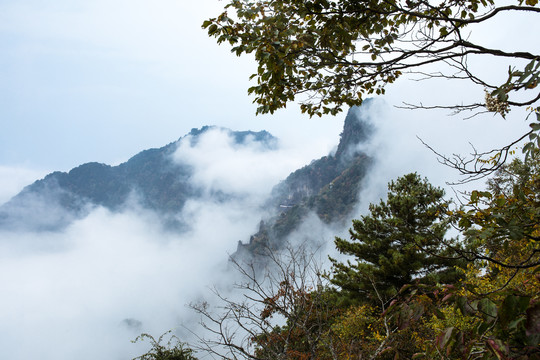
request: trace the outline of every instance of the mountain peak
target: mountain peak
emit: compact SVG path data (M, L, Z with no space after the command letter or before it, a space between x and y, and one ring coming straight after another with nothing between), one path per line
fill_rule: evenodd
M354 155L357 151L357 146L362 143L365 143L371 135L373 131L373 129L371 125L363 115L363 111L360 107L352 106L349 110L345 119L342 133L340 135L340 141L335 156L337 158L341 158L345 155ZM366 99L363 106L369 106L371 99Z
M203 135L209 131L216 130L222 131L228 134L234 141L235 145L248 145L252 142L256 142L262 144L267 149L276 149L278 145L278 139L276 138L266 130L258 131L234 131L227 128L216 126L209 126L205 125L199 129L193 127L186 137L191 137L190 142L191 146L196 145L201 135Z
M284 244L287 237L307 218L310 213L314 213L321 221L328 224L348 221L352 210L357 201L357 197L362 181L373 161L359 149L359 144L367 142L372 132L371 124L363 117L363 112L357 107L352 107L347 114L337 151L312 162L308 165L295 171L273 188L271 196L266 205L269 209L273 208L275 212L262 222L257 233L252 236L247 244L239 243L236 256L249 256L265 253L265 249L269 246L278 248Z
M173 161L172 156L178 148L179 142L185 139L193 146L209 131L216 130L224 132L235 146L250 146L257 142L262 149L269 150L274 149L278 143L277 139L266 131L237 131L215 126L204 126L199 129L193 129L185 136L163 147L143 150L122 164L115 166L94 162L79 165L68 172L54 172L28 186L5 204L0 204L0 228L12 228L14 224L20 224L23 228L39 230L46 229L57 229L68 225L73 219L86 215L88 209L94 206L103 206L111 210L121 209L132 196L136 196L142 206L159 212L164 221L176 226L175 215L181 210L188 199L201 196L201 191L191 180L193 168L187 164ZM32 216L36 208L43 209L38 216Z

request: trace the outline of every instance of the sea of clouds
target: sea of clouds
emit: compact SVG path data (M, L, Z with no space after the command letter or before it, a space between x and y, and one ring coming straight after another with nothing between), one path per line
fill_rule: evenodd
M230 289L235 277L230 271L228 255L235 251L238 241L246 242L255 231L264 212L259 206L269 193L272 187L292 171L327 153L330 149L307 149L299 144L283 144L275 150L269 150L252 141L240 146L229 137L226 131L215 129L207 133L194 145L187 141L180 142L173 158L195 167L192 182L206 189L207 196L187 202L180 216L190 224L189 232L178 234L164 229L157 215L140 207L135 201L123 211L114 213L99 207L92 210L85 218L75 221L61 232L0 232L0 326L2 357L13 359L129 359L148 351L148 343L131 344L131 340L143 332L157 336L171 329L185 340L194 340L191 331L199 331L198 318L187 305L211 296L210 288L217 283L223 289ZM377 128L375 135L368 143L359 146L376 160L360 192L360 202L355 214L365 213L368 203L384 198L388 181L408 172L417 171L436 185L446 187L451 196L453 191L444 181L456 178L455 171L438 164L436 157L417 140L418 135L442 152L455 152L468 147L468 141L476 140L487 146L499 138L504 139L522 129L508 122L491 119L456 123L456 118L433 118L423 114L404 112L376 101L368 111L363 109L363 116L370 118ZM326 226L312 215L294 236L301 241L305 233L314 233L325 254L333 252L333 235L343 235L345 230ZM4 201L16 193L34 174L25 170L18 176L2 177ZM217 191L235 195L217 202L211 195ZM2 169L3 174L16 174L17 169Z
M249 137L243 145L236 144L227 131L217 128L204 133L194 146L188 137L179 142L172 159L193 166L193 183L205 190L201 198L189 200L179 216L190 225L187 232L180 234L164 229L157 214L142 208L134 200L120 212L113 212L101 207L94 208L85 218L76 220L63 230L54 232L0 231L0 284L3 294L0 304L0 340L4 357L12 359L38 358L43 359L129 359L141 354L149 348L149 344L132 344L131 340L143 332L158 336L169 330L181 335L183 339L191 340L191 331L196 331L198 321L187 305L212 295L208 288L221 283L226 290L232 286L234 276L229 273L228 255L235 251L238 241L247 241L256 230L264 211L260 206L275 184L294 170L327 153L330 149L293 148L285 144L271 151ZM19 191L25 182L30 184L33 173L21 171L20 177L1 177L4 182L14 181L3 194L4 201ZM218 191L231 196L219 199L211 196ZM17 173L16 169L3 169L4 173Z

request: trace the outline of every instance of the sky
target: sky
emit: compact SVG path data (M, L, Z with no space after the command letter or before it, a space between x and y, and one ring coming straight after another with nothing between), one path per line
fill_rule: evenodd
M10 359L125 359L138 355L143 346L130 343L142 330L157 335L173 328L181 332L195 324L185 304L204 295L226 267L226 257L240 240L246 241L255 232L261 213L252 205L264 197L275 183L293 170L329 153L337 145L345 115L310 119L293 104L271 116L255 116L255 105L247 94L248 78L256 67L251 58L231 55L227 46L219 46L199 27L206 18L218 15L226 2L210 0L189 1L181 0L109 0L79 1L1 0L0 5L0 204L8 200L25 186L55 170L65 171L92 160L116 166L142 150L167 144L204 125L217 125L235 130L267 130L281 140L281 147L273 152L260 152L255 145L238 151L222 133L214 132L196 147L184 146L175 156L196 166L194 180L211 190L222 190L243 196L220 205L208 199L188 203L182 215L191 218L193 231L180 237L162 230L154 215L135 205L123 213L112 213L100 207L60 233L0 233L0 346ZM384 197L387 182L398 176L415 170L452 196L454 191L444 182L459 179L455 171L438 164L436 157L419 142L418 136L443 154L468 153L472 144L481 151L505 144L528 129L523 112L513 112L505 119L489 114L468 119L443 112L409 111L393 107L404 102L431 104L483 99L483 89L458 83L398 81L363 115L376 125L376 135L361 148L376 160L360 195L359 215L369 203ZM540 24L524 17L504 22L493 21L486 31L476 31L471 35L493 46L524 48L538 52L540 45L526 34L540 34ZM480 58L469 65L503 82L508 64ZM305 227L331 241L335 232L312 219Z
M289 144L298 144L316 157L327 153L335 143L342 126L343 116L308 119L294 103L272 116L255 116L255 105L247 94L248 78L257 66L250 57L237 57L230 53L227 45L218 46L200 26L204 20L221 12L224 2L216 0L184 1L179 0L135 1L120 0L74 1L4 0L0 4L0 174L14 180L0 192L0 200L4 200L34 178L55 170L66 171L82 163L96 161L114 165L125 161L143 149L162 146L186 134L192 128L214 123L235 130L267 130ZM444 83L439 89L436 84L404 82L390 88L386 101L390 107L405 101L414 102L456 98L459 103L467 93L463 86L451 87ZM538 24L518 19L510 30L506 23L495 23L486 31L475 31L475 36L481 37L487 45L515 45L515 35L531 33ZM400 118L447 117L440 113L421 114L403 111L398 113ZM458 116L451 123L460 138L467 135ZM488 67L483 63L478 66L488 72L493 68L491 59ZM483 100L482 88L470 95ZM503 71L493 72L504 77L507 65L503 64ZM438 132L436 125L427 131ZM523 39L527 47L535 46ZM479 140L475 135L466 140Z
M248 77L255 66L251 59L234 57L225 46L218 47L200 26L205 19L220 13L223 2L210 0L193 2L169 0L149 1L56 1L52 3L37 1L1 1L0 6L0 122L0 166L50 171L55 170L65 171L82 163L92 161L116 164L124 161L143 149L162 146L183 136L192 128L210 124L217 124L237 130L268 130L281 137L289 137L293 141L308 141L302 130L308 126L317 137L313 141L323 141L322 148L335 140L329 134L339 134L341 121L319 119L308 121L294 107L277 118L268 116L255 118L255 107L247 95Z

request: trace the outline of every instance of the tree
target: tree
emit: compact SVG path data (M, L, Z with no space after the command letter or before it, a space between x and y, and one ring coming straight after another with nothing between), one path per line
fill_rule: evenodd
M356 257L356 263L340 263L334 260L333 277L323 276L314 256L304 248L290 247L283 254L268 250L269 266L265 272L253 264L232 263L245 279L237 287L243 297L229 298L217 292L222 302L217 312L204 302L195 306L211 336L202 339L202 350L224 359L285 359L308 360L425 358L430 359L538 359L540 355L540 270L538 241L540 228L538 158L534 156L527 165L517 160L504 166L489 183L488 191L471 193L469 202L455 211L451 210L442 190L433 186L416 174L408 174L389 184L388 199L370 207L370 214L354 222L350 241L335 239L339 251ZM444 236L450 222L461 231L463 248ZM342 297L352 295L361 301L344 302ZM328 280L341 287L341 293L329 287ZM459 269L449 268L457 264Z
M138 336L133 342L144 341L145 339L149 340L152 346L151 350L144 354L133 359L134 360L197 360L197 358L193 356L193 350L180 341L175 335L171 335L166 345L162 345L165 336L171 333L171 330L161 335L157 340L151 335L144 333Z
M443 255L445 249L443 242L448 225L445 219L449 202L443 199L444 191L431 185L426 179L422 180L415 172L399 178L388 185L388 199L376 205L371 204L369 208L370 214L353 221L353 227L350 231L350 241L339 238L334 239L338 251L343 254L354 256L355 262L342 263L332 258L333 272L332 282L355 297L378 302L381 297L385 304L397 293L402 286L421 279L435 278L451 270L450 266L454 264L453 259L446 259Z
M485 98L474 101L465 100L459 104L405 105L413 109L449 109L456 113L467 110L477 114L484 111L496 113L504 117L512 108L523 107L529 110L531 130L500 148L478 152L474 149L472 157L439 155L441 162L457 169L469 181L489 175L505 163L514 146L530 137L523 150L527 155L534 143L540 147L540 93L537 86L540 80L540 55L523 49L506 50L516 44L502 44L498 47L473 41L469 35L489 24L492 19L527 14L537 18L540 13L539 0L515 0L510 4L501 5L492 0L445 0L438 2L422 0L309 0L229 0L223 13L204 22L202 26L220 43L229 42L236 56L253 53L258 64L257 72L250 76L258 82L247 90L249 94L254 94L258 113L272 113L293 101L300 101L301 110L309 115L336 114L345 106L360 105L366 95L384 94L386 86L408 72L423 80L440 78L460 82L464 81L485 91ZM484 63L500 58L509 65L507 80L503 83L494 83L492 79L484 77L470 65L472 59L480 59ZM520 38L525 38L528 34L520 34ZM438 65L434 71L432 65Z
M280 253L268 248L265 252L268 257L266 269L252 263L244 263L236 259L231 259L232 264L243 278L234 289L242 294L242 299L226 297L223 292L215 292L221 302L216 309L204 301L191 307L203 317L201 322L209 335L201 339L201 350L221 358L248 359L270 359L301 358L301 354L314 354L319 343L318 341L326 330L327 321L332 315L332 310L327 302L323 301L324 285L319 266L312 253L304 246L295 247L289 246Z
M540 265L540 155L537 149L527 162L516 159L500 168L495 177L489 180L487 191L473 191L469 196L469 200L464 211L454 212L455 220L460 231L469 245L467 249L455 249L456 253L461 256L469 262L479 260L492 263L499 267L516 270L529 269Z
M486 89L486 101L451 107L457 110L484 109L505 115L512 106L528 106L540 99L540 92L533 90L523 99L517 91L535 89L539 78L540 55L521 50L508 51L474 42L467 35L492 19L515 13L540 14L537 0L517 0L511 5L496 5L494 0L447 0L436 3L422 0L394 0L390 1L368 0L310 0L230 0L222 14L203 23L209 35L217 38L218 43L229 42L237 55L254 53L259 68L252 78L257 78L257 84L249 89L258 105L257 113L271 113L304 94L301 110L311 115L336 114L343 105L359 105L366 94L384 94L385 87L407 72L415 72L431 78L442 77L455 80L467 80ZM509 62L520 61L523 70L510 69L507 83L496 85L472 72L467 65L470 57L506 58ZM449 72L427 73L426 66L435 63L446 64Z
M433 329L432 334L421 340L424 350L417 358L472 359L540 359L540 252L540 163L537 148L527 162L516 159L512 162L501 167L493 178L488 181L487 191L473 191L468 195L469 199L464 208L451 212L466 245L464 249L451 248L455 255L467 261L459 280L444 286L427 287L405 286L398 295L387 313L398 320L398 327L407 327L419 319L431 319L428 325Z
M202 317L201 323L207 330L207 336L200 338L201 346L200 350L222 359L242 359L265 360L285 359L298 360L316 359L325 360L354 359L375 359L391 341L395 329L386 326L386 317L379 317L379 309L368 305L343 306L340 302L339 295L329 287L316 258L317 251L313 252L304 246L289 246L283 251L278 252L268 249L268 267L263 270L251 263L242 263L235 259L231 260L234 267L242 276L243 280L234 289L239 290L242 297L225 296L223 292L216 292L221 303L212 307L204 301L192 306Z

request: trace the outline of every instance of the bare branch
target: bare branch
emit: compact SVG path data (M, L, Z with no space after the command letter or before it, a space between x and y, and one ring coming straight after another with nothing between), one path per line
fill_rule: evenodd
M533 133L533 130L530 131L508 144L500 148L484 152L478 152L471 143L473 151L468 159L455 153L452 158L442 154L429 145L417 136L422 143L437 156L439 163L458 170L460 174L466 176L462 179L453 183L447 183L450 185L456 185L478 180L490 175L501 168L506 162L513 147Z

